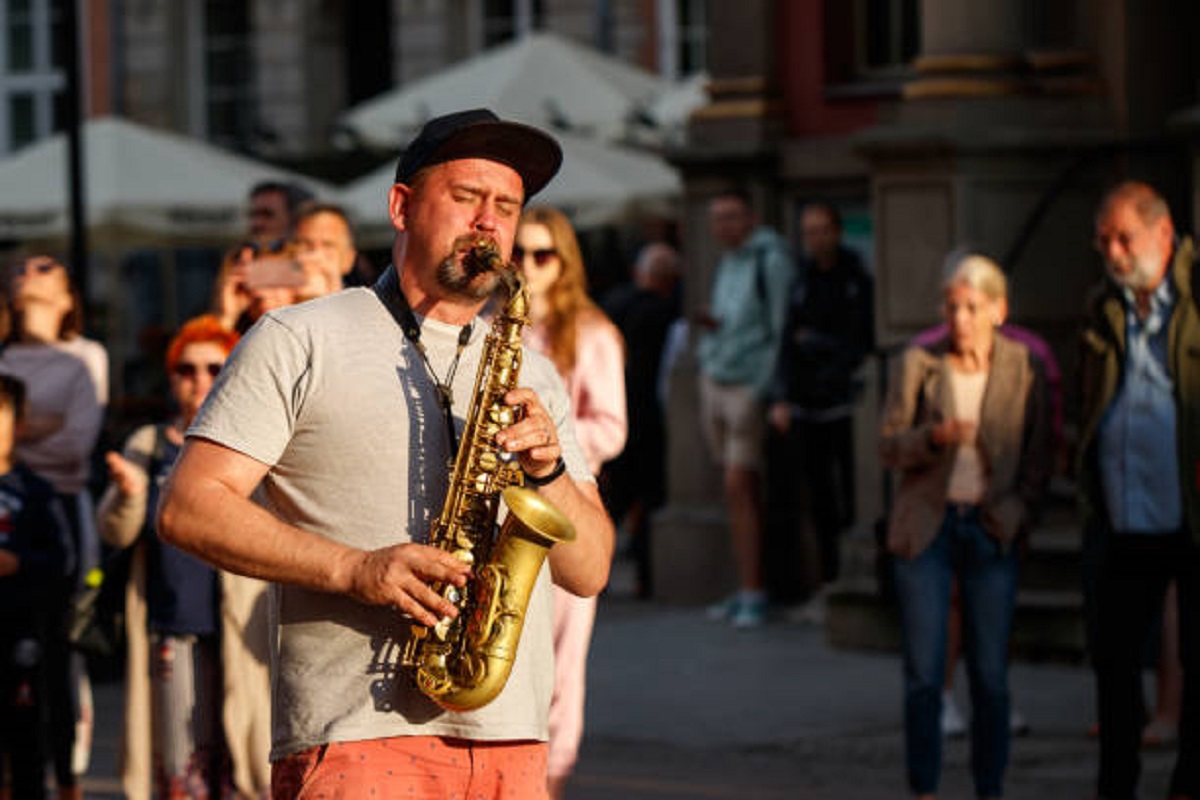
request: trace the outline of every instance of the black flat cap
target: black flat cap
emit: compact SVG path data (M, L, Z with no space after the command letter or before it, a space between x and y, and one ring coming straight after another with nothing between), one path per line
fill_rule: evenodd
M475 109L448 114L429 120L403 153L395 174L395 182L408 184L419 169L455 159L481 158L508 165L522 177L526 200L543 188L557 172L562 160L562 151L557 141L539 129L523 124L502 120L489 109Z

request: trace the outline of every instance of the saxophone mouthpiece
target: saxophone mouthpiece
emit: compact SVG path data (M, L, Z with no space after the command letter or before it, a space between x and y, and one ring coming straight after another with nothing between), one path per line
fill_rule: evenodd
M502 272L507 266L496 242L490 238L480 237L470 241L463 258L463 265L468 274L472 278L485 272L493 271Z

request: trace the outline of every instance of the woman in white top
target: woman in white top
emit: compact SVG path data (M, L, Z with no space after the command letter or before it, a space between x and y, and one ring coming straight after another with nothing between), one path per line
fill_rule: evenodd
M1033 523L1051 468L1052 440L1049 410L1042 367L1025 345L995 334L1007 314L1007 284L1003 273L993 261L975 254L951 260L943 284L943 308L948 334L931 344L907 348L891 373L880 434L882 463L897 472L899 482L887 529L904 640L906 764L910 791L919 799L936 796L941 766L940 717L952 583L957 579L961 589L964 647L972 696L971 765L977 797L1001 797L1009 750L1008 646L1016 602L1019 545Z

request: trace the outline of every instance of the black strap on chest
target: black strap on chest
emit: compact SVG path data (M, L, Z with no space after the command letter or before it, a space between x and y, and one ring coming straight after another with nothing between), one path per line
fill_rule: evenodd
M457 453L458 442L452 412L453 395L451 386L462 352L469 342L473 327L471 323L464 325L459 334L455 356L448 370L444 381L439 379L430 361L425 347L421 339L421 328L411 307L400 288L397 271L393 265L388 267L372 288L398 325L406 338L417 350L436 389L438 403L443 412L451 454Z

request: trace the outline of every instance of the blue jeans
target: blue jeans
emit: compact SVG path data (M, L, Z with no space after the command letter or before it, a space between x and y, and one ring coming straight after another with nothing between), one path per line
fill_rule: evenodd
M943 748L940 722L952 585L956 576L960 586L963 650L969 678L971 702L971 765L976 794L981 797L1002 796L1003 776L1009 756L1008 648L1015 606L1019 567L1014 549L1005 550L983 530L976 507L949 507L938 534L928 548L911 560L895 558L894 574L903 634L906 759L909 787L914 794L937 793Z

